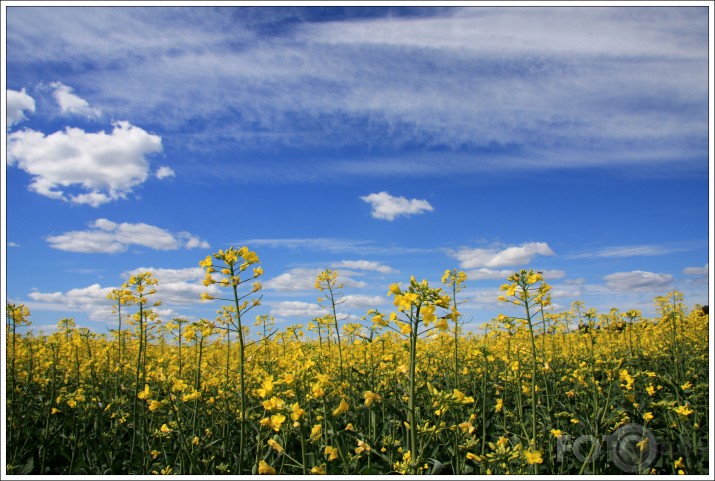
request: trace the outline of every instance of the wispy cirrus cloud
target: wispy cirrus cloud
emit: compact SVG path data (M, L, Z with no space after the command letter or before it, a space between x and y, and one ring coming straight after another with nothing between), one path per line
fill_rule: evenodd
M257 238L238 242L234 244L247 245L252 248L257 247L264 247L280 249L323 251L331 253L346 253L362 255L380 254L384 255L415 254L437 252L438 248L420 248L386 245L378 245L374 240L345 239L324 237L310 238Z
M375 261L361 260L344 260L332 265L333 268L344 268L362 271L375 271L383 274L387 274L395 272L395 269Z
M643 256L658 256L686 250L688 248L680 247L670 247L654 245L637 245L635 246L622 246L610 247L590 252L568 255L564 257L571 258L619 258Z
M701 267L687 267L683 269L682 273L687 276L706 277L709 273L709 263L707 263Z
M188 232L173 233L159 227L143 223L116 223L106 219L97 219L89 225L89 229L82 231L71 231L58 235L48 236L47 240L52 248L70 252L85 253L99 253L114 254L126 251L132 245L146 247L157 250L175 250L181 248L209 248L209 243Z
M355 161L331 162L316 157L321 173L364 175L397 170L404 157L394 154L405 148L430 153L413 159L413 168L402 172L425 175L490 170L669 164L702 168L707 157L708 19L703 10L691 8L569 8L479 7L414 10L421 13L408 16L376 11L370 16L347 12L341 19L313 21L312 11L289 8L235 9L155 9L149 16L144 9L15 9L8 13L8 62L23 80L32 81L29 66L58 58L92 64L93 69L68 75L74 86L90 87L108 115L175 128L192 119L203 119L205 127L181 138L196 148L214 149L216 137L234 139L258 155L279 146L309 150L321 147L351 148L361 160L372 160L385 169L357 169ZM314 170L281 162L284 171L267 162L255 168L296 182L312 177ZM448 160L443 170L435 159L434 151ZM113 28L119 22L127 28Z

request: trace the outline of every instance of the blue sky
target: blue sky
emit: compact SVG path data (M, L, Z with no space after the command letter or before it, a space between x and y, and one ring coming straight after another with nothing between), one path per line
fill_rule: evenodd
M677 289L684 292L687 305L707 304L712 228L708 221L712 196L708 86L708 30L713 7L583 7L346 7L28 7L26 1L3 4L5 63L3 216L4 293L8 301L28 304L35 328L48 331L64 316L98 331L116 325L106 293L138 270L154 270L159 280L160 317L213 318L218 304L198 302L203 288L198 261L216 250L245 245L259 254L264 270L263 305L254 313L274 315L279 326L304 323L322 314L313 285L316 274L326 266L338 270L345 285L344 312L356 320L371 308L390 309L387 286L414 277L438 284L444 269L457 267L468 273L463 309L473 328L510 309L495 300L507 275L524 267L542 270L551 286L556 310L566 309L576 299L603 312L636 308L653 315L653 297Z

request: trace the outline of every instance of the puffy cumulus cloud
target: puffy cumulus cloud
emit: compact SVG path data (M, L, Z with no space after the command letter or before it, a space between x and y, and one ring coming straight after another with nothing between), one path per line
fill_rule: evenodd
M700 277L707 277L709 270L709 264L707 263L702 267L688 267L684 268L682 272L684 275Z
M133 189L147 180L149 171L147 156L162 151L162 139L124 121L114 123L112 133L103 132L92 133L76 128L71 128L48 135L32 130L17 131L8 135L7 155L9 165L16 165L33 177L29 188L36 193L52 198L95 207L113 200L125 198ZM66 192L68 187L75 187L85 192L74 194Z
M359 198L363 201L370 204L372 208L371 214L373 218L391 221L398 216L408 216L434 210L432 206L426 200L418 199L408 199L402 196L398 197L393 196L384 191L379 193L373 193Z
M25 111L34 112L35 110L35 102L33 98L25 93L25 88L18 92L18 91L7 89L7 126L8 128L26 119Z
M617 292L643 292L663 288L669 285L673 281L673 276L669 274L661 274L637 270L629 272L619 272L607 275L603 278L607 289Z
M98 219L90 224L89 230L79 231L71 231L60 235L47 237L50 246L56 249L72 252L85 253L108 253L112 254L126 251L130 245L138 245L157 250L175 250L181 248L209 247L207 242L188 232L180 232L175 234L155 226L143 223L117 223L104 219Z
M531 242L516 246L510 247L500 250L493 248L478 248L474 249L464 248L450 253L450 255L458 260L462 269L469 269L525 265L531 262L532 258L537 255L550 256L556 255L546 242ZM482 272L482 275L493 275L500 274L505 271L495 271L487 270Z
M73 114L83 116L89 118L98 118L102 115L99 109L91 107L89 103L84 99L74 94L72 88L59 82L54 82L49 85L54 89L53 96L57 102L63 114Z
M157 170L155 174L156 177L161 180L167 178L171 177L175 177L175 172L170 167L166 166L160 166Z
M356 270L370 271L374 271L386 274L395 272L395 270L387 265L381 264L375 261L361 260L346 260L333 264L333 268L344 268Z
M38 304L32 307L39 310L45 309L49 309L53 310L58 309L63 310L87 312L90 319L95 320L108 320L112 314L112 302L106 298L112 288L106 287L102 287L98 284L93 284L83 288L77 288L71 289L65 292L59 292L46 293L34 291L27 295Z
M323 270L319 268L294 268L271 279L267 280L264 284L264 288L275 290L280 292L299 291L310 291L315 290L315 281L317 277ZM361 281L357 281L340 273L338 279L345 287L363 287L367 284Z
M155 299L160 300L164 303L169 304L192 304L201 302L201 293L207 293L215 297L221 296L220 289L217 285L204 286L202 282L205 274L201 267L177 269L145 267L140 267L135 269L122 273L122 278L128 278L133 275L145 272L151 272L157 280Z
M270 310L270 315L277 317L298 317L315 318L326 314L325 310L317 304L310 303L299 301L285 301L276 303L274 308Z

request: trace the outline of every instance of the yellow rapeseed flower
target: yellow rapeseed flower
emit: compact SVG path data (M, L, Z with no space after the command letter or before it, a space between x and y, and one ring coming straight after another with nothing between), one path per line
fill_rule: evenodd
M364 393L364 397L365 401L364 402L365 406L370 406L373 402L377 401L378 402L382 400L381 396L371 391L367 391L365 392Z
M321 464L321 465L311 468L311 474L323 475L327 474L326 470L326 466L325 463Z
M676 413L682 416L687 416L691 415L694 411L690 409L687 405L683 406L680 406L674 410Z
M342 398L339 405L333 412L333 416L338 416L343 413L347 411L349 409L349 405L347 403L344 398Z
M270 439L266 442L272 449L279 453L283 451L283 447L276 441L274 439Z
M315 424L311 430L310 439L311 441L315 441L320 438L320 437L322 433L322 425L318 424Z
M259 463L258 470L258 474L263 475L274 475L276 474L276 470L263 460L260 460Z
M532 465L535 464L539 464L543 463L543 461L540 450L534 451L528 450L523 452L526 460L528 464Z
M137 396L138 398L143 400L146 399L150 399L151 397L151 392L149 387L148 384L145 384L143 391L139 392Z
M324 455L327 456L329 461L336 460L339 456L339 451L337 447L326 446L324 451Z

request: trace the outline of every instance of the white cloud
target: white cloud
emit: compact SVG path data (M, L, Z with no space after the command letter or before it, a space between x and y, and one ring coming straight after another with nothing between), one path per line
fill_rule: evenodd
M389 172L439 174L477 170L602 165L642 165L646 163L673 162L701 165L702 149L693 147L693 137L706 142L708 79L708 20L695 9L603 8L487 8L445 9L422 15L295 22L279 37L256 25L281 25L289 9L265 10L255 15L236 17L209 9L170 10L112 9L22 10L14 13L8 32L8 61L40 64L60 58L68 62L91 62L94 67L75 79L93 88L93 96L116 109L115 118L141 118L176 127L195 117L214 122L203 132L185 136L186 142L214 148L216 138L229 138L257 147L329 145L396 149L406 145L453 150L452 162L434 162L432 153L423 162L398 165L403 159L371 159ZM327 169L307 168L301 163L282 170L266 163L260 173L301 177L349 172L361 176L374 173L359 162L325 162ZM493 161L477 157L469 148L515 144L529 155L502 156ZM225 122L225 115L240 110L242 116L234 122Z
M305 291L314 289L315 280L317 276L322 270L318 269L295 268L288 271L266 281L263 286L267 289L272 289L281 292Z
M88 253L108 253L112 254L126 251L130 245L138 245L157 250L175 250L181 248L208 247L208 243L189 233L185 232L174 234L161 228L143 223L124 223L118 224L106 219L98 219L90 224L89 230L79 231L71 231L60 235L46 237L51 247L57 249L71 252Z
M281 292L312 291L319 292L314 288L317 276L324 270L319 268L294 268L288 271L268 280L264 284L265 288ZM353 287L358 288L363 287L367 284L361 281L357 281L343 274L339 273L338 280L345 287Z
M33 98L26 93L24 88L20 92L9 89L7 91L7 126L8 128L26 119L24 111L35 112L35 102Z
M561 284L561 285L552 285L551 295L553 299L560 300L566 298L571 298L578 299L582 296L584 291L580 286L576 285Z
M674 252L685 250L685 248L669 248L661 246L651 245L638 245L636 246L621 246L611 247L587 253L573 255L567 256L571 258L620 258L640 256L655 256L668 254Z
M187 232L180 232L177 236L185 241L185 248L189 249L196 248L202 248L206 249L210 248L210 244L205 240L203 240Z
M682 273L685 275L703 277L709 275L709 264L707 263L702 267L687 267L683 269Z
M508 276L512 275L516 271L509 269L495 270L487 268L478 268L480 269L471 270L466 272L468 279L481 280L492 279L505 281ZM565 272L561 270L541 270L541 271L546 282L550 282L550 280L557 279L565 277Z
M333 268L345 268L349 269L371 271L375 271L379 272L383 274L387 274L395 272L395 270L387 265L381 264L375 261L361 260L345 260L338 263L333 264Z
M514 273L514 271L509 269L501 270L495 270L487 268L481 268L474 270L470 270L465 272L468 278L468 279L481 280L493 279L498 280L505 280L506 278Z
M179 269L158 268L150 267L140 267L121 274L123 278L128 278L133 275L145 272L151 272L158 282L154 298L168 304L195 304L201 302L201 294L205 292L210 294L215 297L221 297L221 290L217 285L204 286L202 282L205 275L204 271L200 267Z
M285 301L276 303L274 308L270 310L270 315L277 317L299 317L314 318L328 314L326 310L317 304L310 303L299 301Z
M252 248L259 247L267 247L279 249L304 250L310 250L337 253L349 253L355 255L371 255L375 254L386 255L411 254L424 254L437 252L437 249L417 248L378 245L373 241L330 238L270 238L268 239L251 239L234 243L234 244L247 245Z
M498 250L494 248L478 248L474 249L464 248L450 253L451 256L455 258L460 262L461 268L466 269L489 267L520 266L528 264L535 255L551 256L555 255L551 248L544 242L529 242L517 247L509 247L502 250ZM496 271L486 271L485 274L496 275Z
M341 305L341 307L346 307L363 308L367 309L371 308L375 308L384 304L389 300L385 297L379 296L355 295L345 295L344 301Z
M544 280L548 283L554 279L559 279L565 277L566 275L565 271L561 270L541 270Z
M170 167L166 166L160 166L157 170L155 174L156 177L161 180L167 178L171 177L175 177L175 172Z
M672 282L673 276L669 274L661 274L637 270L629 272L618 272L604 276L605 285L609 290L617 292L642 292L665 288Z
M66 292L62 292L44 293L35 291L28 294L30 298L40 303L45 307L53 310L58 308L73 311L78 311L87 312L90 318L94 320L108 320L112 314L112 301L107 299L107 295L113 288L106 287L102 287L98 284L93 284L87 287L70 289Z
M148 155L162 150L161 139L125 121L113 123L113 131L109 134L103 132L89 133L77 128L68 128L63 132L58 131L47 136L40 132L29 130L10 133L8 137L8 164L17 166L32 176L31 190L48 197L96 207L112 200L123 199L136 187L147 180L149 169ZM78 195L70 194L64 191L71 186L75 186L86 191Z
M193 281L197 281L202 280L205 276L204 270L200 267L195 267L179 269L160 268L148 267L140 267L120 273L123 278L128 278L133 275L146 272L151 272L156 279L161 283L171 283Z
M7 242L7 247L20 247L20 244L13 242L9 241L11 242Z
M418 199L408 199L402 196L398 197L393 196L384 191L379 193L375 193L360 197L360 199L371 205L372 209L371 214L373 218L391 221L396 217L401 215L408 216L434 210L432 206L426 200Z
M54 88L53 96L57 102L63 114L74 114L83 116L89 118L98 118L102 115L99 109L91 107L87 101L74 94L72 88L59 82L54 82L49 85Z

